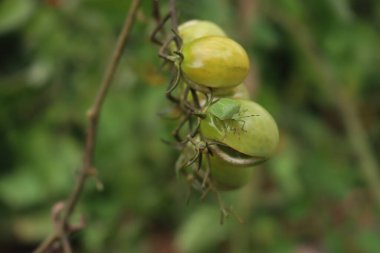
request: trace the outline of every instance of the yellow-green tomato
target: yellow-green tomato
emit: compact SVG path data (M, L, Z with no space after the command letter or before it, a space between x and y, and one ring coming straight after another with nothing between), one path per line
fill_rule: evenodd
M230 88L241 84L248 74L249 66L249 60L246 51L235 41L226 37L218 36L209 36L207 37L199 38L183 46L182 51L184 58L181 67L184 76L190 81L203 86L214 88Z
M251 180L253 172L253 166L247 165L235 165L227 162L223 160L215 154L210 157L210 173L208 174L209 178L214 186L219 190L232 190L237 189L244 186ZM189 167L184 168L183 166L189 162L192 159L196 153L194 148L195 147L188 143L186 147L182 151L176 163L176 169L183 172L188 175L192 173L197 170L197 162L193 164ZM203 173L201 174L206 175L206 159L204 156L203 159L201 169ZM194 177L192 179L196 178L198 184L203 183L203 178ZM200 139L195 137L194 142L199 143Z
M241 84L237 86L232 88L227 88L213 89L213 95L216 97L225 97L241 99L249 99L249 93L247 87L243 84Z
M242 84L232 88L218 89L213 89L213 94L214 98L230 98L245 99L249 99L249 94L248 90L244 84ZM197 92L198 98L200 102L200 103L204 107L206 98L204 94L200 92ZM189 93L188 98L189 101L193 102L193 97L191 93ZM182 83L180 88L181 92L182 92L184 88L183 88L185 84Z
M232 190L240 188L246 185L252 178L253 170L254 168L251 166L240 166L231 164L214 155L210 157L211 179L214 185L220 190Z
M183 44L186 44L194 40L202 37L211 36L226 36L226 35L222 29L214 23L209 21L199 20L191 20L182 24L178 27L178 31L180 36L182 39Z
M222 98L209 108L205 118L201 123L201 129L202 133L206 138L220 142L239 152L249 156L263 159L267 159L273 154L277 147L279 139L279 133L276 123L270 114L260 105L250 100L234 99L228 99L227 103L221 103L227 100ZM212 108L215 113L210 113Z

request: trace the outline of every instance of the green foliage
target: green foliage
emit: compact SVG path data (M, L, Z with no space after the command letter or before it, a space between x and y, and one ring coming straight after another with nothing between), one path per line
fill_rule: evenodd
M208 252L216 250L215 245L222 243L226 239L228 226L221 227L218 219L210 219L210 217L218 217L219 214L217 209L212 206L207 205L195 210L187 220L186 220L177 233L177 236L175 241L179 248L180 252L188 253L195 252Z
M144 2L100 118L95 164L105 188L101 193L96 190L95 181L90 179L86 185L74 222L84 213L87 223L86 229L72 236L77 252L239 252L304 252L313 250L317 252L379 252L379 213L364 168L368 162L353 145L361 135L352 134L352 117L357 116L366 134L365 139L373 150L380 150L379 89L380 40L378 20L380 5L378 1L334 0L315 1L285 0L259 1L259 5L251 5L250 1L188 0L178 2L182 21L189 19L208 19L223 27L227 34L241 41L252 59L253 79L246 82L255 100L264 105L277 121L280 129L281 143L276 155L256 170L252 184L226 196L226 204L232 203L235 211L246 221L242 226L231 219L221 228L216 200L211 198L200 202L195 194L186 206L187 190L183 181L176 179L174 169L176 152L159 140L170 135L168 126L174 122L161 120L156 114L166 105L164 94L167 77L160 71L157 50L148 40L154 26L149 1ZM0 155L0 252L17 252L20 247L29 251L52 230L49 215L52 204L65 198L72 186L77 172L81 165L86 113L95 95L117 35L131 1L74 0L66 1L40 1L3 0L0 4ZM237 108L228 106L214 115L230 119ZM347 112L347 108L355 108L353 115Z
M11 31L20 27L26 23L33 12L35 5L35 1L12 0L5 0L0 3L0 34L5 33Z

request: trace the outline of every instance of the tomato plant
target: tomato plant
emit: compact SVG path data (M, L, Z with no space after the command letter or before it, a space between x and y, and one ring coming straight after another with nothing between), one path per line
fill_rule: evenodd
M194 20L185 23L178 27L178 31L161 44L160 55L164 60L171 64L174 70L174 74L166 93L167 97L173 102L173 108L180 113L177 119L177 125L172 132L174 139L173 145L181 152L175 167L178 174L182 174L193 187L205 195L211 190L219 196L218 191L238 189L248 182L253 171L253 166L266 160L275 152L279 136L277 126L270 114L261 106L249 100L249 93L242 83L248 74L249 68L249 61L246 51L235 41L227 37L221 28L210 22ZM229 213L223 204L219 201L223 217Z

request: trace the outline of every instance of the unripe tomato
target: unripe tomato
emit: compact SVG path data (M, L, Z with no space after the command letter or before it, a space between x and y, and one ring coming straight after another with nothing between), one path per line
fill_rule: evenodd
M218 89L216 88L212 90L214 99L215 98L231 98L244 99L248 99L250 98L248 90L244 84L242 84L232 88L224 88ZM200 102L200 103L203 107L205 103L205 98L206 98L204 94L200 92L197 92L198 98ZM188 98L189 101L193 102L193 97L191 93L189 93ZM186 84L182 83L179 90L183 93L184 87Z
M232 190L240 188L244 186L251 180L254 168L251 166L240 166L231 164L214 155L210 157L211 173L211 179L214 185L220 190Z
M237 86L232 88L227 88L213 89L213 95L216 97L233 98L242 99L246 99L248 100L250 98L249 93L247 87L243 84L241 84Z
M197 20L191 20L182 24L178 27L178 31L180 36L182 39L183 44L186 44L194 40L202 37L211 36L227 36L224 32L220 27L213 23L209 21Z
M274 152L278 144L279 136L278 129L276 123L270 114L261 106L253 101L238 99L230 99L226 102L231 102L235 103L235 109L231 110L232 105L224 106L222 102L226 101L228 99L221 99L211 106L216 106L216 108L221 114L216 116L208 112L205 119L201 123L201 131L205 138L220 142L239 152L249 156L264 159L269 158ZM220 116L224 112L230 114L224 117ZM207 110L210 111L211 107ZM238 106L238 111L236 108Z
M250 165L235 165L227 162L221 159L221 158L214 154L212 157L210 154L210 171L209 178L214 186L219 190L232 190L240 188L247 184L250 180L252 176L254 167ZM182 166L192 159L196 153L194 146L192 144L188 143L184 150L183 149L176 163L176 168L188 169L189 173L190 172L197 170L197 161L188 168L183 168ZM201 167L203 175L206 175L206 159L207 158L203 157L202 167ZM203 179L198 177L198 184L203 183ZM199 143L200 139L195 137L194 141Z
M239 85L247 76L249 68L249 60L246 52L238 43L226 37L216 36L209 36L207 37L199 38L183 46L182 51L184 58L181 67L184 76L191 81L200 85L213 88L230 88Z

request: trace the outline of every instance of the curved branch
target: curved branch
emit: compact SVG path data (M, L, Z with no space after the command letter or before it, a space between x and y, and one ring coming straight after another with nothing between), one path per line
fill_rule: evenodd
M83 166L78 176L73 189L65 202L65 206L63 210L59 224L59 228L43 242L39 246L33 253L42 253L47 251L56 241L61 240L64 253L68 253L72 252L71 247L68 240L69 220L77 204L87 178L96 174L96 172L93 166L95 143L98 121L101 111L102 106L110 86L121 57L125 43L127 39L136 16L137 11L140 4L141 0L133 0L125 21L124 25L120 34L115 48L109 64L106 69L103 80L93 104L87 113L87 117L89 123L87 128L83 160Z

